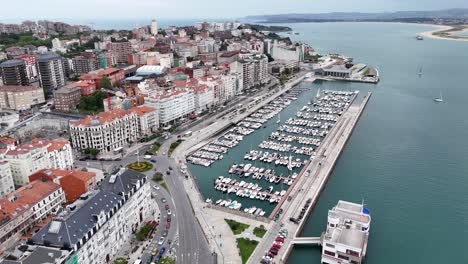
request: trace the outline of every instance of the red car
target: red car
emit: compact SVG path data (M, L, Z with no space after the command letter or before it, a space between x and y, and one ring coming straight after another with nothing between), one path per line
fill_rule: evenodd
M281 247L281 245L277 244L273 244L272 247L278 249L278 251Z
M171 223L172 222L166 222L166 229L170 229Z
M166 210L169 210L170 208L168 204L166 204L165 207Z
M277 237L275 241L278 242L284 243L284 239L285 238Z

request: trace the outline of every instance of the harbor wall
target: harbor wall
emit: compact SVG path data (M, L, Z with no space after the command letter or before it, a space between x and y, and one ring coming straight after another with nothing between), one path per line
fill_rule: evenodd
M335 166L337 161L341 155L342 152L354 130L354 129L364 110L372 94L373 93L369 92L361 104L357 113L355 117L352 121L351 125L348 124L350 120L344 121L346 124L341 123L339 127L337 125L335 132L339 131L342 129L344 129L342 133L338 134L338 136L344 135L344 141L340 144L337 155L336 155L330 160L331 164L328 169L325 175L322 179L312 198L312 201L310 205L307 209L301 222L300 222L294 235L294 238L299 236L302 232L305 224L311 213L314 209L320 195L324 188L329 177ZM287 247L285 252L281 258L280 263L286 263L289 256L292 250L294 245L290 242ZM333 142L330 144L336 144L339 138ZM323 150L324 154L328 151L330 151L330 149ZM335 137L329 139L334 141ZM349 131L345 130L349 127ZM311 178L311 175L307 176Z

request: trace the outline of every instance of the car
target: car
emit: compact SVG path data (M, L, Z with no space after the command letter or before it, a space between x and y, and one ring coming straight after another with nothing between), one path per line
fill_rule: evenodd
M170 165L169 168L168 166L169 170L173 170L173 169Z
M167 222L171 222L171 218L168 214L167 221Z
M166 226L165 226L167 230L170 229L171 223L170 222L166 222Z
M163 152L163 155L166 155L166 152Z
M165 207L166 210L169 210L170 208L168 204L166 204Z
M166 174L169 175L171 174L170 171L167 171Z
M167 201L165 198L161 198L161 202L164 203L168 202Z
M164 237L160 237L159 241L158 239L158 244L161 245L164 243Z
M167 237L168 233L168 232L169 231L165 230L162 235L163 237Z
M154 256L158 253L158 250L159 249L155 248L151 251L151 255Z
M161 249L159 251L159 255L161 256L165 253L166 249L165 247L161 247Z
M159 186L155 185L153 187L154 189L159 190L161 188Z
M149 160L153 163L156 163L156 160L154 159Z
M169 245L173 242L172 241L170 238L168 241L168 245Z
M281 245L279 244L273 244L273 247L279 250L281 247Z
M284 213L283 212L283 209L281 207L278 212L280 214Z
M274 240L277 242L285 243L284 242L284 238L280 237L278 237Z
M171 215L172 214L170 209L168 209L167 212L168 215Z

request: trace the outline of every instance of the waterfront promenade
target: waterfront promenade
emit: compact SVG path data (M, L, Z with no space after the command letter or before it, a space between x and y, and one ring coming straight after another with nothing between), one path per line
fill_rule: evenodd
M259 263L261 259L270 248L281 229L288 229L288 234L282 247L275 260L280 260L280 263L286 263L287 259L293 247L292 241L300 235L308 216L312 210L332 171L353 130L371 95L370 91L360 105L352 105L346 112L330 132L317 152L317 156L308 166L303 172L297 183L290 192L291 202L285 201L282 206L283 212L277 221L271 227L250 258L248 263ZM298 225L288 220L292 217L297 218L301 210L309 198L312 202Z

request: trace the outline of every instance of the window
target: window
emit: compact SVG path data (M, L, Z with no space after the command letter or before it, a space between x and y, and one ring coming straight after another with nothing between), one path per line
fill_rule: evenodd
M349 260L349 257L341 255L342 254L338 254L338 258L346 260Z
M335 253L330 251L324 250L324 254L326 255L333 256L334 258L335 254Z

